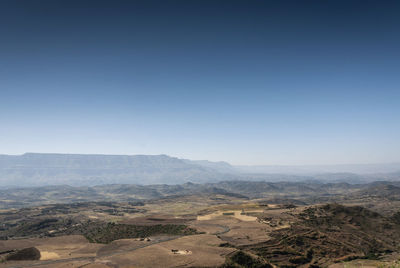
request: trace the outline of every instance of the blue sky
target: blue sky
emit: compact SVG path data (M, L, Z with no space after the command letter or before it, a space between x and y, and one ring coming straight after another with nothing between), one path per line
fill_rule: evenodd
M0 154L39 152L125 154L163 154L192 159L224 160L234 164L319 164L399 162L400 158L400 3L393 1L140 1L7 1L0 2Z

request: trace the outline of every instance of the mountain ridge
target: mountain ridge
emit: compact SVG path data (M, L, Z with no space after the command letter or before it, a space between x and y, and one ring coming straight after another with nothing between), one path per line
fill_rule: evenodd
M58 185L89 186L107 184L179 184L188 182L203 183L231 180L266 181L308 181L361 183L382 180L395 181L400 179L400 171L395 171L398 164L386 164L378 170L382 171L387 165L392 173L358 174L346 172L333 172L329 173L319 172L306 172L292 173L290 169L282 169L280 173L274 173L270 172L262 173L256 167L245 170L223 161L215 162L204 160L191 160L168 156L164 154L158 155L123 155L89 154L36 153L27 153L20 155L0 155L0 186L17 186L22 183L27 186ZM330 167L338 167L334 165Z

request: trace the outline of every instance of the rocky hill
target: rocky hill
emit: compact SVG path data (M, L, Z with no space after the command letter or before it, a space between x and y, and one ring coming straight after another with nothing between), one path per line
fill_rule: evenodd
M400 225L395 221L393 217L385 217L377 213L359 206L353 206L349 207L337 204L328 204L323 206L311 207L296 215L297 221L290 228L278 230L270 235L274 238L267 242L245 247L260 256L271 261L273 263L279 263L279 267L295 267L306 264L311 265L308 267L325 267L328 263L345 261L357 258L363 258L376 259L382 254L396 251L400 237Z

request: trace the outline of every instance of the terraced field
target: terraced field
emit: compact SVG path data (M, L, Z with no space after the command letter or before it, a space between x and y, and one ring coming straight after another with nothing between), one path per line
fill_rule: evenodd
M393 267L398 265L400 246L400 223L397 202L389 202L384 198L376 198L365 203L371 210L365 207L359 196L337 197L343 203L315 204L302 205L305 199L246 199L209 194L201 195L180 196L137 202L88 202L65 204L54 204L18 209L7 209L0 211L0 218L2 225L0 229L0 267L159 267L160 261L164 267L334 267L372 266Z

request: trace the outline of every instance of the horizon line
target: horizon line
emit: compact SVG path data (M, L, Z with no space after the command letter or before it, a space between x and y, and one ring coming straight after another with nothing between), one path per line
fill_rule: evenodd
M320 166L318 167L325 166L346 166L363 165L367 166L368 165L381 165L400 164L400 160L396 162L390 162L356 163L351 163L329 164L253 164L255 165L247 164L232 164L227 161L221 160L214 161L206 159L196 159L182 158L164 153L156 154L118 154L96 153L71 153L49 152L26 152L24 153L16 154L0 153L0 156L23 156L29 154L35 154L58 155L72 155L95 156L165 156L182 160L199 161L206 161L216 163L226 163L234 167L313 167Z

